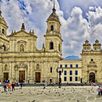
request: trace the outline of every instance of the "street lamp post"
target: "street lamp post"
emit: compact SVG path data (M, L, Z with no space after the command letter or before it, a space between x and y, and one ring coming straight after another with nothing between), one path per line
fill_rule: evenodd
M57 70L59 81L59 88L61 88L61 75L63 71L63 69L58 67Z

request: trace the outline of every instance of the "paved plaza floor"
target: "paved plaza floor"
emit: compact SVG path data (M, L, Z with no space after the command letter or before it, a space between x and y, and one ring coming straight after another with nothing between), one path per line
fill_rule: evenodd
M8 92L7 93L3 92L3 88L1 86L0 89L0 102L102 102L102 96L98 96L97 93L97 87L95 86L67 86L59 88L57 87L48 87L44 89L43 89L42 85L41 87L37 87L33 86L35 87L24 87L21 89L18 87L16 87L16 89L13 93L12 91Z

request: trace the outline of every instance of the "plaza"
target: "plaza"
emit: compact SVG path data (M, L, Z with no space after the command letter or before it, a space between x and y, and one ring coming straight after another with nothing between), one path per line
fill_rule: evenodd
M24 86L21 90L19 87L16 87L15 91L11 92L13 91L7 92L8 93L3 92L3 88L1 86L0 88L1 92L0 90L0 102L102 102L102 96L98 96L97 93L97 86L63 86L60 88L57 87L59 86L49 86L44 89L43 90L43 86L36 86L28 87Z
M84 42L81 47L80 53L80 57L76 59L70 59L72 58L66 59L67 58L63 56L63 40L65 43L65 39L63 39L63 35L61 31L61 24L62 26L58 13L57 15L57 10L55 6L53 6L52 11L50 10L51 12L46 19L46 28L43 36L44 40L40 50L37 46L38 35L35 31L35 29L28 28L24 22L22 22L21 27L17 30L12 30L9 35L8 32L8 25L1 9L0 10L0 81L2 84L5 80L9 80L12 84L12 82L21 83L26 83L31 84L36 83L40 84L44 82L45 81L50 84L63 83L102 83L102 52L101 43L97 38L92 45L88 39L87 38ZM70 39L70 38L71 37L67 38ZM74 48L73 51L75 50Z

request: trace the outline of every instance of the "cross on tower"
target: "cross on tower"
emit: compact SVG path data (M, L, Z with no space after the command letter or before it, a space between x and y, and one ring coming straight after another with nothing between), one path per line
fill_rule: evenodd
M56 11L55 6L55 0L51 0L53 3L53 9L52 9L54 13Z

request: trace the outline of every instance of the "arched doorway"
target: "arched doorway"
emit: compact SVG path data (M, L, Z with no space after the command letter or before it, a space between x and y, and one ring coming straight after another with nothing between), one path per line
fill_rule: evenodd
M92 71L89 75L89 82L94 82L95 84L95 73L93 72Z

